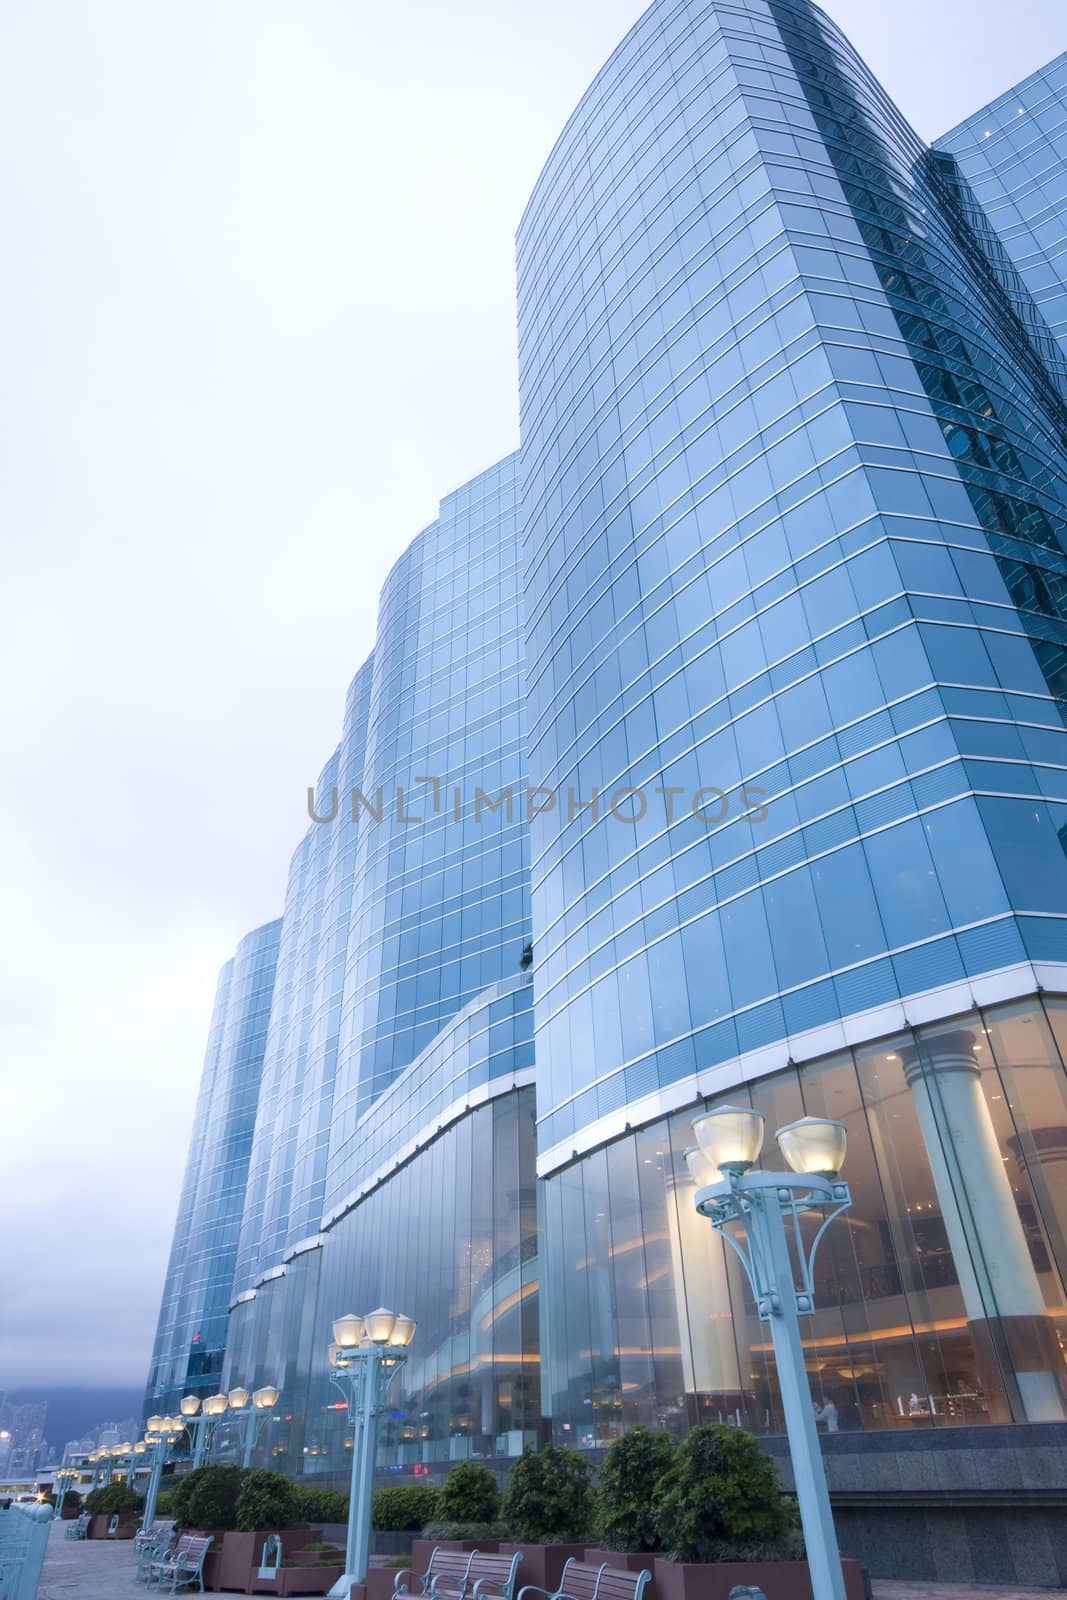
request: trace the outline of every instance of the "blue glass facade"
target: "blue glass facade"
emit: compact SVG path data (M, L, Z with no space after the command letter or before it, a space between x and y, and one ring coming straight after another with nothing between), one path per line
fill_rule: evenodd
M1067 360L1067 55L1066 51L936 141L934 148L952 157L987 220L1061 348L1061 360Z
M1050 116L1063 61L1012 92L1046 142L991 132L980 169L963 129L926 148L835 26L807 0L656 0L605 65L566 126L536 186L517 236L522 449L447 498L386 581L373 654L351 685L342 740L314 789L311 825L291 864L221 1384L278 1383L284 1401L257 1458L341 1481L351 1445L325 1362L334 1317L388 1302L416 1318L419 1332L378 1460L391 1473L513 1453L538 1436L594 1448L638 1421L677 1431L712 1416L774 1434L782 1425L772 1353L745 1284L693 1207L682 1152L705 1105L749 1099L775 1126L812 1111L846 1121L854 1206L820 1258L819 1310L805 1334L818 1395L846 1430L1065 1419L1067 1337L1067 951L1067 370L1056 341L1054 296L1033 252L1047 205L1064 221Z
M563 795L638 789L648 805L634 825L559 808L532 822L540 1158L542 1172L653 1107L664 1089L692 1099L698 1075L741 1059L743 1075L819 1052L840 1021L1009 967L1067 956L1062 652L1065 495L1062 400L936 164L836 29L808 3L678 4L653 5L599 75L554 150L519 230L519 292L531 773Z
M517 458L512 456L443 500L439 518L402 555L383 587L375 652L352 685L344 740L315 786L312 825L293 859L227 1351L225 1383L276 1382L286 1395L285 1412L261 1450L306 1471L345 1471L345 1431L324 1369L331 1322L362 1295L379 1304L389 1293L420 1321L420 1360L412 1363L393 1464L443 1461L504 1446L520 1449L529 1432L525 1410L537 1406L537 1290L531 982L519 969L530 931L526 834ZM412 1237L391 1271L395 1234L379 1230L398 1205L411 1220ZM461 1326L472 1306L486 1322L484 1336L467 1334L460 1358ZM448 1154L464 1150L465 1199ZM432 1203L429 1184L453 1183L446 1204ZM421 1207L432 1211L432 1229L414 1228ZM471 1170L485 1174L471 1195Z
M218 1387L226 1344L228 1307L231 1296L275 975L281 922L276 920L247 935L220 973L191 1136L187 1162L146 1391L146 1414L174 1412L183 1393L212 1394Z

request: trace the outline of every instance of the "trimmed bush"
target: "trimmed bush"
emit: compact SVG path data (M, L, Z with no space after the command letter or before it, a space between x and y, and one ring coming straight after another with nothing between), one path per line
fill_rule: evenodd
M445 1541L505 1540L509 1538L511 1531L506 1523L500 1521L472 1522L434 1521L428 1524L422 1529L422 1537L428 1540ZM409 1559L404 1565L410 1565Z
M537 1452L528 1448L510 1471L501 1507L501 1514L515 1537L525 1542L548 1543L580 1542L590 1535L593 1527L595 1504L591 1484L592 1468L588 1460L577 1451L563 1446L549 1445Z
M456 1464L437 1493L436 1517L440 1522L491 1523L500 1515L500 1498L496 1477L490 1468L480 1463L468 1461Z
M373 1495L372 1528L377 1531L418 1531L437 1517L440 1496L437 1488L426 1485L402 1485L377 1490Z
M312 1524L335 1524L346 1523L348 1519L348 1497L344 1492L294 1483L293 1488L296 1510L300 1520Z
M201 1529L212 1533L236 1529L236 1505L246 1474L236 1466L206 1465L177 1480L172 1491L172 1511L181 1527Z
M159 1492L157 1497L156 1510L156 1517L163 1519L176 1518L174 1507L175 1494L173 1490Z
M235 1504L236 1530L246 1532L273 1532L292 1527L299 1516L292 1482L282 1474L264 1469L256 1469L249 1472L242 1485Z
M144 1502L143 1498L121 1482L94 1489L86 1497L84 1510L91 1515L130 1515L142 1512Z
M659 1532L652 1506L652 1497L656 1487L672 1466L676 1447L672 1435L638 1426L615 1441L606 1452L596 1494L596 1519L607 1547L627 1552L644 1553L659 1549Z
M803 1554L790 1501L783 1493L775 1464L763 1453L756 1439L745 1431L720 1424L705 1424L694 1427L674 1452L673 1465L660 1481L652 1499L661 1546L683 1562L802 1559Z
M65 1516L74 1513L80 1513L83 1508L83 1497L77 1489L68 1489L64 1497L63 1510Z

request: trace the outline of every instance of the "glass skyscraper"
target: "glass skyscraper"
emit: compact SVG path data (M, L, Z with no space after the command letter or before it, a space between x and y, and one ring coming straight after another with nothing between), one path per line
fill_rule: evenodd
M1067 55L1066 51L935 142L935 149L953 157L970 188L988 226L995 234L1062 350L1061 359L1067 362Z
M416 1317L420 1328L378 1464L393 1471L511 1455L535 1437L597 1449L637 1422L674 1430L719 1417L772 1437L783 1427L770 1343L737 1265L695 1213L683 1154L700 1111L728 1099L758 1105L773 1127L812 1111L847 1123L853 1210L826 1238L807 1344L814 1396L855 1436L1064 1421L1067 1402L1067 377L1054 291L1038 257L1064 229L1054 103L1064 57L932 148L922 143L840 32L809 0L657 0L611 56L570 118L539 179L517 233L522 450L446 500L386 583L374 655L353 684L343 745L324 770L290 878L233 1292L224 1382L280 1384L285 1413L259 1451L294 1471L341 1474L347 1441L325 1365L331 1318L383 1302ZM1009 104L1032 108L1025 147L1001 128ZM991 128L981 167L970 128Z
M174 1412L182 1394L210 1395L218 1389L227 1339L228 1318L253 1136L260 1100L260 1081L273 995L281 922L276 920L247 935L220 973L204 1063L146 1393L146 1414Z

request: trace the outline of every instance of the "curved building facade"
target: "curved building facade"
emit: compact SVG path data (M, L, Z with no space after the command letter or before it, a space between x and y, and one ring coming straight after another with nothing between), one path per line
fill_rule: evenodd
M891 1037L881 1054L910 1062L904 1077L920 1125L973 1349L940 1380L875 1364L879 1424L899 1398L930 1416L952 1381L983 1393L984 1417L1062 1418L1063 1261L1021 1187L1013 1201L967 1039L983 1043L974 1007L1061 987L1067 975L1067 732L1064 727L1067 428L1058 371L981 244L953 171L925 148L832 22L805 0L658 0L597 76L554 149L523 220L518 241L530 769L564 801L532 819L539 1172L545 1180L551 1407L564 1436L633 1405L722 1410L774 1428L776 1402L749 1361L746 1337L663 1219L678 1164L640 1142L666 1138L669 1114L747 1089L792 1105L853 1047ZM953 1092L968 1083L973 1166L937 1154ZM1021 1241L1028 1225L1046 1234L1017 1282L982 1273L979 1258ZM960 1186L979 1213L978 1174L995 1183L999 1207L969 1228L948 1214ZM686 1357L690 1296L722 1346ZM908 1027L958 1015L941 1051ZM842 1069L842 1104L858 1105L855 1064ZM645 1292L612 1291L620 1270ZM655 1224L638 1223L651 1184Z
M276 969L281 923L278 919L247 935L220 973L147 1387L145 1412L170 1414L183 1394L208 1395L218 1390L227 1338L228 1305L231 1298Z
M529 1440L528 1406L537 1406L537 1294L531 984L518 973L530 932L526 836L517 458L510 457L455 492L398 561L383 588L375 652L351 687L344 740L315 787L312 825L293 859L282 930L278 977L227 1348L226 1383L276 1383L287 1401L261 1453L305 1471L344 1472L346 1435L324 1367L331 1322L363 1293L376 1304L392 1293L421 1324L429 1352L410 1366L400 1462L444 1461ZM451 1156L463 1149L467 1190L431 1205L428 1183L455 1184ZM459 1355L459 1327L472 1305L487 1323ZM379 1224L396 1213L412 1220L403 1250ZM415 1220L427 1205L434 1227L422 1232Z
M951 155L972 190L986 220L1027 287L1037 309L1061 347L1061 360L1067 361L1067 51L1057 57L936 141L935 149Z

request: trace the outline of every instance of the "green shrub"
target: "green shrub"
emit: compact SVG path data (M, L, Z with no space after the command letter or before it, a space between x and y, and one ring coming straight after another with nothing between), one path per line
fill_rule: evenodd
M247 1473L235 1466L206 1465L177 1480L174 1487L172 1505L176 1519L182 1528L194 1528L212 1532L228 1531L236 1528L236 1505Z
M123 1483L118 1482L90 1491L85 1500L85 1511L93 1515L129 1515L141 1512L144 1503L143 1498Z
M515 1537L528 1542L579 1542L590 1534L594 1519L594 1499L591 1483L592 1468L588 1460L577 1451L563 1446L549 1445L537 1452L528 1448L511 1469L501 1507L501 1514Z
M447 1541L467 1541L508 1539L511 1531L506 1523L499 1521L476 1522L460 1521L437 1521L427 1524L422 1531L422 1537L436 1542ZM410 1559L403 1564L409 1567Z
M487 1523L495 1521L500 1513L500 1498L496 1477L490 1468L480 1463L468 1461L456 1464L437 1493L436 1518L441 1522Z
M300 1520L313 1525L325 1523L332 1524L346 1523L348 1519L348 1496L340 1491L294 1483L293 1489L297 1514Z
M596 1495L596 1519L608 1548L637 1553L649 1552L659 1548L659 1534L652 1506L652 1496L657 1485L672 1466L676 1443L670 1435L638 1426L615 1441L605 1454Z
M797 1559L798 1543L790 1504L783 1493L776 1468L750 1433L720 1424L704 1424L693 1428L674 1453L673 1464L654 1491L653 1502L660 1545L680 1561L701 1562L747 1559Z
M237 1530L251 1532L272 1532L292 1527L298 1518L298 1513L293 1484L282 1474L264 1469L255 1469L248 1473L237 1497L235 1508Z
M372 1528L378 1531L418 1531L437 1517L440 1495L436 1488L426 1485L402 1485L377 1490L373 1495Z
M169 1490L158 1493L156 1507L156 1517L164 1519L174 1518L176 1514L174 1508L175 1490Z
M83 1497L77 1489L68 1489L64 1497L63 1506L64 1515L81 1512L83 1508Z

